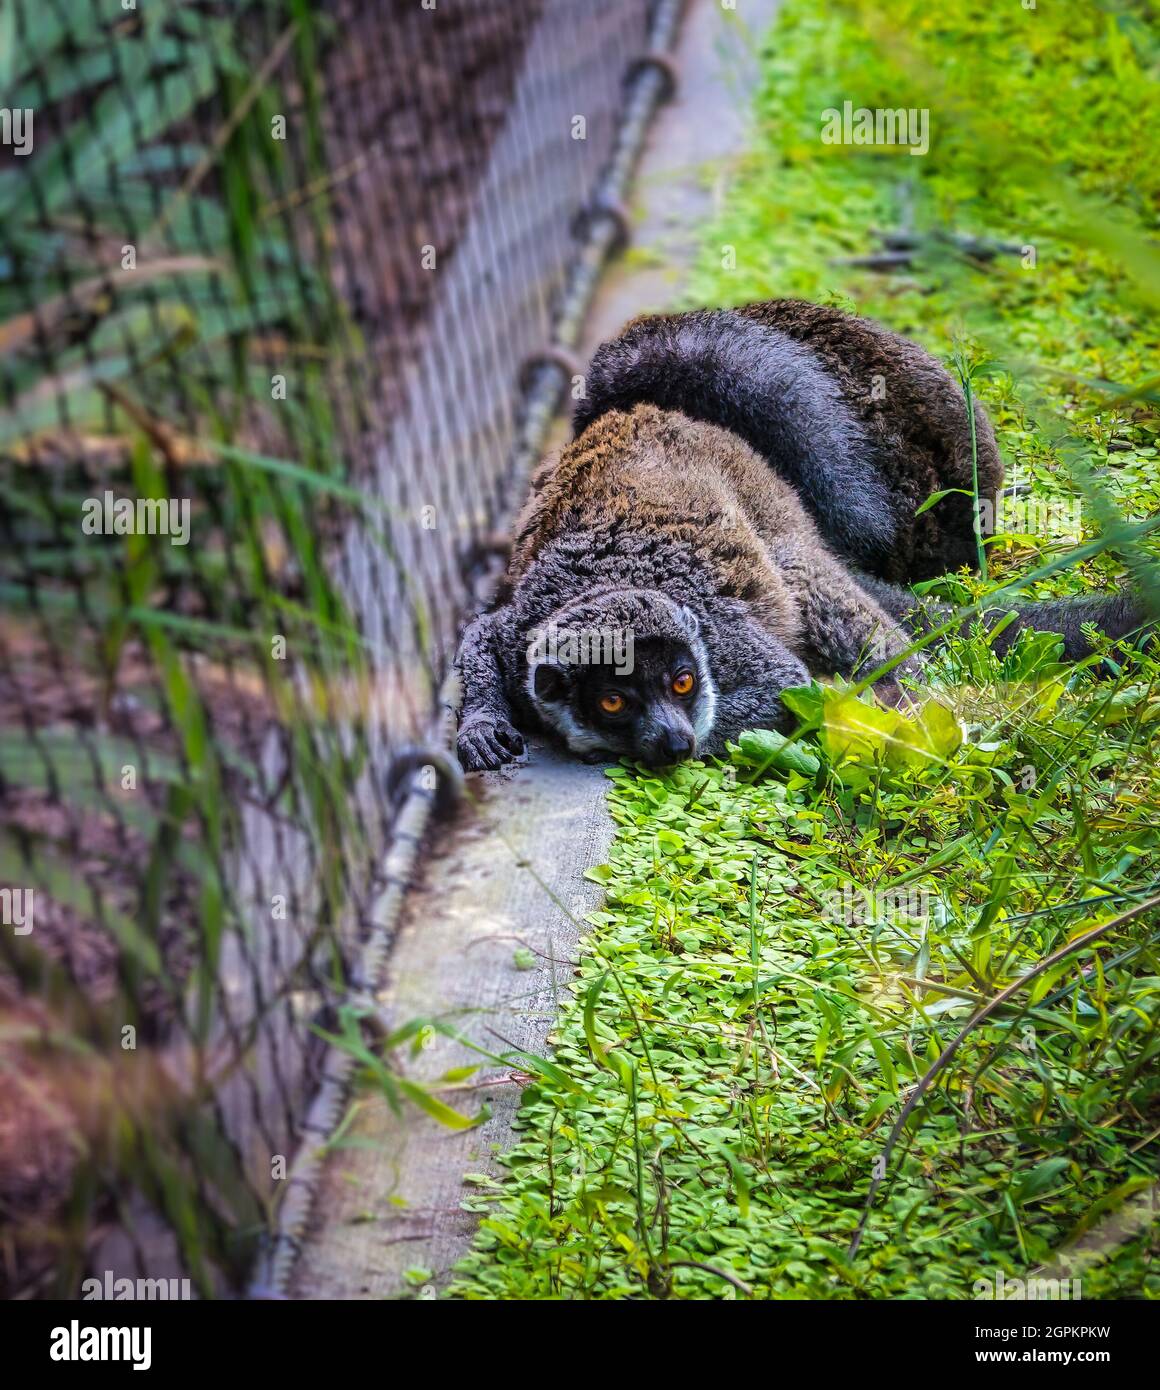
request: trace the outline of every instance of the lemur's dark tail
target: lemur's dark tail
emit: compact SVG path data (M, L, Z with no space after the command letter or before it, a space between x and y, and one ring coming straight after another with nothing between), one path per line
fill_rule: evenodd
M1119 641L1146 625L1149 619L1139 601L1130 594L1113 593L1066 599L1015 604L986 611L983 616L988 628L995 627L1012 608L1016 615L993 640L993 649L1002 657L1024 629L1058 633L1063 637L1065 658L1074 662L1092 655L1092 647L1081 630L1089 623L1108 637Z
M981 616L988 629L996 629L1012 611L1015 615L993 639L993 648L998 655L1004 655L1024 630L1058 633L1063 638L1065 659L1078 662L1092 654L1093 649L1081 629L1088 623L1117 643L1149 625L1150 617L1139 600L1134 594L1113 592L1056 600L1017 602L997 605L984 611ZM954 612L950 606L917 600L911 590L860 574L857 581L889 614L919 635L947 622Z
M727 428L742 437L794 486L836 548L848 558L867 560L886 551L894 540L897 526L893 498L881 475L868 434L841 394L840 388L811 352L787 335L728 310L701 310L677 315L646 318L632 322L620 337L602 345L593 357L574 419L577 434L604 413L646 403Z

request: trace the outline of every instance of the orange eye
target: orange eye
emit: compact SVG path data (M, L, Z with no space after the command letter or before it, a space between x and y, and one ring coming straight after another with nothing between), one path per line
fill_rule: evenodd
M601 707L606 713L613 714L619 713L623 710L625 703L623 695L613 692L609 692L601 697L599 702Z
M695 683L695 678L692 672L686 671L676 676L672 683L672 691L679 696L686 696L693 690Z

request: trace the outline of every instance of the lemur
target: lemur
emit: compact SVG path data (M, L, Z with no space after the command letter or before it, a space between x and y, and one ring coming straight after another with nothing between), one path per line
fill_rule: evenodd
M779 300L732 310L704 310L638 319L595 353L575 420L575 440L539 476L518 523L509 567L497 606L468 626L456 661L464 693L457 752L466 770L498 768L523 753L523 733L544 731L587 760L625 756L654 767L721 752L743 729L787 727L780 693L815 674L856 678L900 656L931 617L904 584L977 563L973 498L954 492L920 515L915 511L932 492L973 487L971 432L963 393L947 371L922 348L866 319L805 301ZM1093 621L1114 639L1127 635L1144 621L1134 599L1116 595L1019 606L994 642L1002 653L1023 627L1060 632L1069 660L1091 654L1081 627ZM979 496L996 497L1004 472L991 424L976 400L975 431ZM918 677L922 661L911 653L875 684L879 698L895 705L904 696L898 677ZM993 627L1011 607L986 614Z

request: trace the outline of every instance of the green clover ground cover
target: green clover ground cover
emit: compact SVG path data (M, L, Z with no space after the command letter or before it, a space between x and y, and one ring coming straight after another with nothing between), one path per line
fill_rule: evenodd
M612 768L611 809L619 830L607 864L591 871L607 894L584 942L579 978L554 1032L554 1054L527 1089L506 1182L469 1188L482 1229L452 1288L461 1297L975 1297L977 1280L1024 1276L1076 1242L1087 1252L1066 1267L1088 1297L1160 1297L1156 1228L1145 1215L1160 1156L1160 959L1152 900L1158 892L1160 662L1143 651L1117 663L1109 681L1061 665L1052 638L1025 639L1000 663L977 631L937 660L922 716L907 719L838 684L790 694L804 730L789 750L771 736L747 735L727 762L658 775ZM948 15L916 0L828 7L788 0L767 50L760 137L706 241L695 297L702 303L836 293L959 365L995 419L1009 470L1057 518L1082 502L1082 540L1160 509L1154 374L1155 210L1160 174L1148 143L1157 118L1157 45L1133 8L961 5ZM931 108L930 155L822 146L819 113L849 98L857 105ZM991 583L1042 568L1074 546L1050 525L1013 525L990 548ZM910 268L888 278L830 263L874 248L870 229L894 226L908 202L924 240ZM1148 538L1055 569L1032 586L1041 594L1103 586L1155 551ZM1033 246L1035 253L972 264L928 233L940 226ZM1010 987L1010 994L915 1095L925 1075L977 1009ZM959 601L978 596L983 582L960 575L942 587ZM1107 923L1107 931L1031 976L1046 957ZM882 1173L860 1244L853 1248L875 1171ZM895 1145L887 1139L909 1098L916 1104Z

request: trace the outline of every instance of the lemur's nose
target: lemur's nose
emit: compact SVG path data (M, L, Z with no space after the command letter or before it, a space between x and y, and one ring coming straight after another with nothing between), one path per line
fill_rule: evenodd
M667 758L675 762L687 758L692 754L694 747L694 737L684 732L670 728L665 733L661 742L662 751Z

